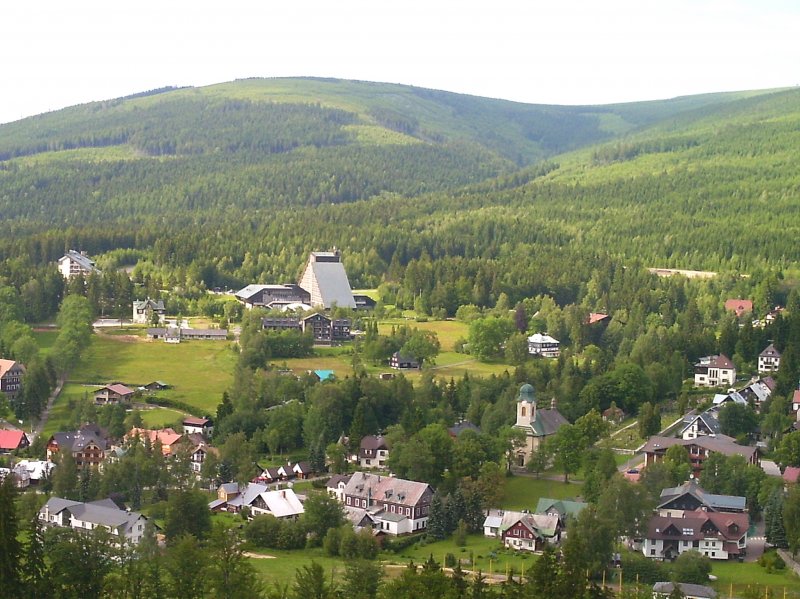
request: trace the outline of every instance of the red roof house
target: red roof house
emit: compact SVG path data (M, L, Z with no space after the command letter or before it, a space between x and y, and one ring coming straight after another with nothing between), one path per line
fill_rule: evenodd
M730 311L735 312L736 316L739 317L746 313L752 313L753 309L753 303L751 300L741 299L727 299L724 306L726 311Z
M29 441L23 430L0 430L0 453L4 453L28 447Z

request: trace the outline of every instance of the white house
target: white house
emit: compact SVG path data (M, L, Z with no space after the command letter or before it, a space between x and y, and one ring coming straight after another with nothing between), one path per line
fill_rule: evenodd
M775 347L772 343L759 354L758 361L758 373L767 373L776 371L780 368L781 354Z
M560 354L560 342L547 334L537 333L527 338L529 354L549 358L557 358Z
M70 279L81 274L86 275L98 270L95 265L95 262L89 258L85 252L78 252L74 250L69 250L63 257L58 260L58 269L65 279Z
M138 544L144 534L147 518L140 513L119 509L111 499L106 499L88 503L84 503L56 497L51 497L39 512L39 518L46 526L68 527L81 530L92 530L100 528L104 528L121 543Z
M747 533L749 526L749 516L745 513L713 512L684 512L682 517L660 516L653 516L648 523L648 528L642 548L643 554L647 557L661 560L674 558L686 551L694 550L712 559L721 560L742 556L746 553Z
M148 298L140 301L138 300L133 300L132 319L133 323L140 324L149 324L153 323L153 313L158 314L158 323L164 322L166 312L163 300L153 300Z
M727 356L721 354L701 358L694 366L694 382L695 386L704 386L708 387L721 386L734 386L736 378L736 369L733 363Z

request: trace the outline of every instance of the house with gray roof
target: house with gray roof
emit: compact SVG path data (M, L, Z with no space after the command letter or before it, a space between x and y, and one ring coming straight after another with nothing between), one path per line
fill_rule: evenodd
M588 507L588 503L571 500L546 498L539 498L536 508L535 513L549 515L558 517L561 528L565 528L569 519L577 517L581 511Z
M100 272L96 267L95 262L89 258L85 251L80 251L70 250L57 261L59 271L65 279L70 279L79 275L88 275L93 272Z
M781 353L775 348L773 344L769 344L758 356L758 373L769 373L779 370L781 358Z
M345 507L359 508L367 510L373 518L378 529L386 534L401 535L423 530L427 527L430 505L434 490L426 483L362 472L355 472L345 485L341 495L344 500Z
M503 544L511 548L535 551L540 548L542 542L556 543L560 538L562 527L558 515L538 514L533 514L527 511L498 510L493 509L488 512L483 524L484 536L503 539Z
M717 435L721 433L721 427L718 418L718 411L715 409L698 414L693 414L684 419L685 426L679 432L680 437L685 440L690 440L702 435Z
M745 497L713 494L706 492L699 484L695 477L677 487L662 489L657 509L662 516L679 516L686 512L698 511L742 513L747 511Z
M652 436L638 451L645 453L645 467L662 459L669 448L675 445L680 445L686 449L695 474L701 472L703 461L713 453L720 453L726 456L739 455L745 458L748 463L759 466L759 455L756 447L740 445L736 443L734 439L728 436L721 435L701 435L694 439L685 440L681 438L657 436Z
M555 434L562 425L569 424L565 417L553 406L549 409L537 408L534 389L532 385L526 383L521 386L517 401L517 418L515 427L524 431L526 436L525 444L516 451L516 466L525 467L534 453L545 439Z
M161 322L165 319L166 311L163 300L153 300L149 298L143 300L133 300L132 321L136 324L148 324L154 322L153 314L158 314L158 321Z
M709 586L687 583L658 582L653 585L653 599L666 599L672 595L676 584L682 595L685 599L717 599L717 593Z
M138 544L143 536L148 519L140 513L120 509L111 499L107 499L86 503L55 497L51 497L39 512L39 518L45 526L66 527L81 530L94 530L100 528L107 530L110 534L118 539L118 543Z

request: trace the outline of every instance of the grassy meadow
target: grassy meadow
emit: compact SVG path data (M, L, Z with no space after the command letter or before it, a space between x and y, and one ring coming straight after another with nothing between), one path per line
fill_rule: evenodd
M540 497L546 497L556 499L576 499L582 494L582 483L572 481L566 484L559 480L539 479L527 476L515 476L507 479L506 484L505 495L501 507L508 510L526 510L534 511Z

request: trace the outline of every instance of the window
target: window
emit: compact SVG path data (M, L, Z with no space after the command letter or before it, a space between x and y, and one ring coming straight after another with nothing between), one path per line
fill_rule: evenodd
M521 406L521 416L525 417L526 415L526 408L525 406Z

